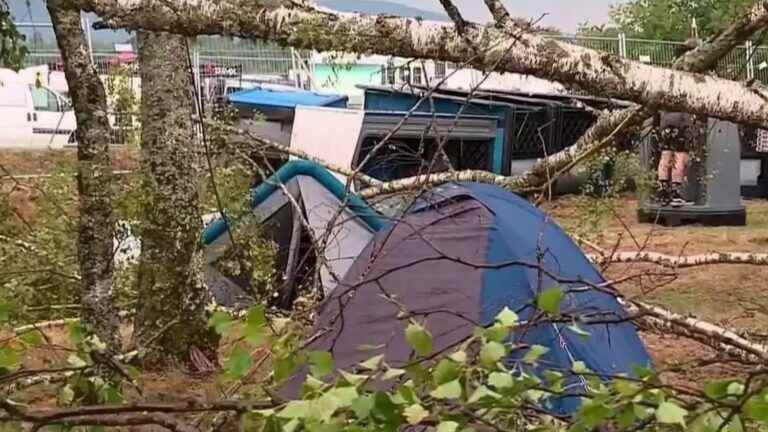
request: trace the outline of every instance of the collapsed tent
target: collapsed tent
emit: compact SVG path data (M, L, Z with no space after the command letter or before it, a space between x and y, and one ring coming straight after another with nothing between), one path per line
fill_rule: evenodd
M351 267L343 280L320 308L313 335L318 336L307 349L332 352L336 368L352 371L362 361L381 353L391 367L401 367L413 360L413 353L403 334L409 317L421 322L431 331L435 353L446 353L470 337L478 326L489 326L505 307L515 311L523 322L531 320L538 311L535 305L538 293L558 285L564 292L560 315L572 318L573 323L536 322L513 334L513 343L526 346L541 345L550 349L539 361L542 368L568 371L580 360L591 370L607 378L619 374L631 374L634 366L649 367L651 361L632 323L626 320L627 315L613 295L589 286L605 282L577 245L551 220L527 201L498 187L479 184L449 184L422 195L402 218L376 234ZM561 414L573 413L579 403L579 397L570 396L549 401L548 409ZM305 375L305 370L287 382L285 396L296 396ZM587 384L577 377L570 377L566 389L572 395L583 392ZM521 370L524 351L512 354L507 361L512 370ZM579 322L589 335L583 335L570 324ZM378 348L361 350L362 346Z
M312 263L301 261L315 254L313 242L325 240L321 259L326 262L321 267L319 282L327 294L346 273L349 267L382 224L377 213L355 194L348 194L344 186L339 180L318 164L309 161L297 160L289 162L251 192L251 218L236 223L257 223L261 234L277 244L277 266L282 275L285 291L289 291L302 283L302 278L314 276L313 267L319 257L315 256ZM249 278L238 275L228 275L217 263L233 248L226 220L221 217L206 228L203 235L203 240L206 250L206 282L218 305L229 307L241 307L253 303Z

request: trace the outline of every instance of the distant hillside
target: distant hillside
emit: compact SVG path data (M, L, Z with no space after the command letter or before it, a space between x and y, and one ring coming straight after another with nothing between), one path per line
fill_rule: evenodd
M447 16L440 12L426 10L387 0L318 0L319 4L336 10L348 12L358 12L374 14L387 14L410 17L420 17L427 20L447 20ZM15 20L21 22L50 22L50 18L46 9L44 0L15 0L7 0L12 14ZM39 48L45 47L54 48L55 41L52 30L48 28L39 28L35 30L25 27L20 30L27 36L28 43ZM94 43L98 46L110 48L112 44L126 41L130 36L124 31L103 30L94 32ZM94 15L88 14L92 22L97 20Z
M448 20L447 16L443 13L430 11L384 0L318 0L318 3L329 8L346 12L360 12L374 14L388 14L409 17L420 17L426 20Z

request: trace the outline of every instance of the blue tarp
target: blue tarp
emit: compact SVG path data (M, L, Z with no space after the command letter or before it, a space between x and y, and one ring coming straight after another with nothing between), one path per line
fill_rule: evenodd
M244 90L230 94L227 100L236 105L252 108L294 108L297 106L316 106L340 108L346 108L348 100L347 96L335 94L325 94L302 90L292 89L286 89L263 87Z

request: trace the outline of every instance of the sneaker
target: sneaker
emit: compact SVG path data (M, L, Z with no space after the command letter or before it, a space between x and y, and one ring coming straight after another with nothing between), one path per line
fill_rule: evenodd
M679 187L672 187L671 198L669 203L672 207L676 207L691 206L695 204L694 202L686 200L679 191Z
M656 193L654 197L655 201L661 206L665 206L669 205L672 199L669 183L665 182L660 182Z

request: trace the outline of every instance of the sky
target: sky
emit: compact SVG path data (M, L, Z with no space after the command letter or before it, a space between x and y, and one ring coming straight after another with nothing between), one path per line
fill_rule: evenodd
M587 21L593 24L603 24L608 22L608 13L611 5L618 3L622 0L503 0L514 16L539 19L544 13L548 15L541 20L541 25L554 26L565 32L575 32L580 23ZM466 18L475 21L486 22L490 17L482 0L454 0ZM440 4L438 0L391 0L397 2L424 9L433 10L440 9Z
M546 16L540 21L541 25L556 27L567 33L575 32L580 23L587 21L593 24L602 24L608 22L608 14L610 6L623 0L504 0L511 13L516 16L537 19L546 13ZM11 10L23 21L29 21L29 14L36 21L48 18L45 10L43 0L33 0L31 8L25 8L25 0L10 0ZM490 17L482 0L454 0L466 18L475 21L484 22L488 21ZM388 0L417 8L436 11L443 11L439 0Z

